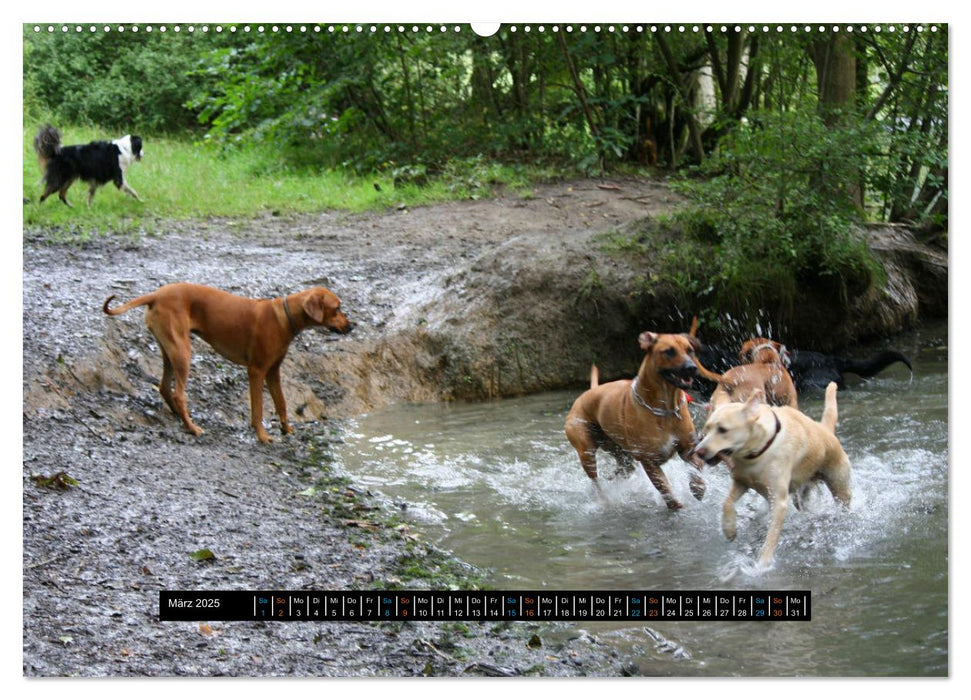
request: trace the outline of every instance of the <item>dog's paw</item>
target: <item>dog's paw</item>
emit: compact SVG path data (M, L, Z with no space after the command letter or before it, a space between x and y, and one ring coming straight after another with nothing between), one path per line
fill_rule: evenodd
M690 479L689 489L692 495L698 500L702 500L707 490L707 484L699 477Z
M774 557L772 553L767 554L769 555L761 555L756 564L756 572L761 573L774 568Z

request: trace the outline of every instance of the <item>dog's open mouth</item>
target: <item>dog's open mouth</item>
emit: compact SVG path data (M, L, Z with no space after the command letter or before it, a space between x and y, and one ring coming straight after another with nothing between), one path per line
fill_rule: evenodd
M683 390L687 390L691 388L694 379L698 370L693 367L677 369L664 369L659 372L664 380L676 387Z
M716 453L707 455L708 450L703 448L700 450L696 450L695 454L709 466L714 466L724 461L728 464L732 464L729 459L734 451L730 448L726 448Z

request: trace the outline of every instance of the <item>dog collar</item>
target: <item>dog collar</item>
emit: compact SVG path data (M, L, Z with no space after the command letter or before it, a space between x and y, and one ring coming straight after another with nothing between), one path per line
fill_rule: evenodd
M298 330L295 325L289 308L286 295L282 298L283 302L283 308L292 333L296 336L298 334Z
M757 346L750 351L753 358L763 349L771 349L779 356L780 360L784 367L788 368L791 364L791 360L787 349L783 344L778 351L772 343L764 343Z
M775 432L765 445L758 452L749 454L744 458L751 460L756 459L766 452L773 443L781 430L781 424L777 415L773 413L775 420Z
M636 376L631 385L631 393L636 403L645 408L658 417L675 416L679 419L681 418L680 405L673 409L656 408L650 405L636 392L637 382ZM687 404L686 395L683 391L681 405Z

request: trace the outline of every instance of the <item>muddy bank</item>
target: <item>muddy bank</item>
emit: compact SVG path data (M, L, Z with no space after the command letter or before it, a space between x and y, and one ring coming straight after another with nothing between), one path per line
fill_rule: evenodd
M333 213L295 218L267 216L255 221L157 222L151 233L68 241L45 230L24 231L24 468L24 674L32 675L621 675L630 667L589 634L566 639L551 625L292 625L158 623L157 590L224 588L335 589L393 585L434 588L474 579L475 573L428 547L394 519L395 508L329 472L328 451L341 436L341 419L399 400L417 401L507 395L582 383L594 358L610 372L624 371L637 359L631 331L655 325L661 330L686 329L691 314L643 291L643 270L631 270L619 259L596 255L595 236L671 210L678 202L664 186L644 179L608 183L584 182L541 185L528 200L517 196L355 216ZM269 297L320 284L336 291L357 328L349 338L310 332L297 338L283 367L284 388L298 435L267 446L259 445L249 427L246 374L197 342L189 386L189 411L206 433L198 439L184 434L156 393L162 362L138 311L112 319L100 312L107 295L129 298L179 279L209 284L246 296ZM893 259L893 293L864 301L844 327L860 322L867 336L889 335L934 306L913 261L937 271L946 291L946 258L905 241L874 247ZM63 473L78 483L62 491L38 485L33 477ZM206 548L215 558L193 559L191 554ZM538 633L543 647L526 645ZM269 432L280 434L274 417Z
M652 284L657 271L639 260L635 266L621 253L604 253L604 234L622 238L632 229L671 211L679 201L664 185L643 179L611 183L583 182L540 185L530 199L514 196L357 216L335 213L295 218L268 217L255 221L158 222L156 233L134 239L100 238L81 245L43 245L50 232L28 230L25 257L25 322L44 316L37 340L50 340L34 352L25 350L25 401L28 412L59 400L38 377L86 390L108 390L126 397L143 390L159 374L157 351L137 312L107 321L98 310L109 293L127 299L169 282L184 280L214 285L246 296L271 297L320 283L337 292L358 329L348 339L308 332L297 339L288 355L285 391L298 420L357 414L400 400L421 401L495 397L583 385L594 361L609 375L630 374L641 359L634 339L640 330L685 331L700 309L685 306L664 283ZM834 352L901 332L923 319L947 316L947 253L918 242L906 228L883 226L865 232L887 275L887 285L872 288L839 314L811 289L804 290L797 316L777 333L792 347ZM215 382L246 402L246 386L239 374L199 343L193 380ZM238 400L209 402L206 391L192 392L193 407L225 422L238 415ZM78 345L64 357L57 347L67 339Z

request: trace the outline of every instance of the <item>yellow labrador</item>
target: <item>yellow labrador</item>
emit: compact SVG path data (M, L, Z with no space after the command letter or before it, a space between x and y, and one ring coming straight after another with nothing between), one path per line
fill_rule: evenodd
M816 422L790 406L773 407L763 403L758 393L743 403L724 403L714 410L706 422L694 454L710 464L727 457L731 466L732 486L723 506L722 529L729 541L736 537L736 501L750 489L754 489L770 503L770 520L767 536L759 557L759 566L766 567L771 563L788 508L789 496L814 481L822 480L839 503L848 508L851 500L849 460L834 432L837 420L836 383L830 383L826 390L824 411L820 422Z

